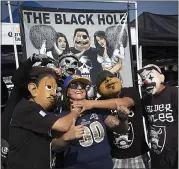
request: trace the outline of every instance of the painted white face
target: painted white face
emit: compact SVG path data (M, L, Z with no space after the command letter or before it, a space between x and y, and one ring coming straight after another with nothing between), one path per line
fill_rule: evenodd
M144 69L144 71L140 73L140 75L142 79L142 86L147 92L148 93L153 95L157 93L160 87L161 81L161 77L160 79L161 74L155 70L154 69L152 70L148 70Z

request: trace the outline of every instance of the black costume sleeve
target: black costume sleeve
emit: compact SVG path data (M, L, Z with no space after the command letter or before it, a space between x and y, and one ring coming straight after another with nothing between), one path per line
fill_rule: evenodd
M174 106L175 110L175 111L178 115L178 88L177 87L173 87L172 96L172 102Z
M146 120L148 118L147 113L145 107L145 106L149 104L147 104L148 102L149 97L147 95L145 98L144 96L141 100L142 106L141 104L142 108L142 114L145 118Z
M141 101L142 105L141 103L142 109L142 115L145 119L146 128L148 128L149 124L148 117L148 113L146 111L145 106L146 106L149 99L151 99L147 96L145 97L143 97Z
M32 58L28 58L25 62L20 65L20 66L15 72L12 77L12 82L16 87L16 88L20 89L24 88L25 84L26 86L26 82L28 79L28 75L31 69L33 64L34 64L32 60L30 59Z
M30 58L20 65L20 66L15 72L11 80L14 85L13 91L12 89L9 99L7 101L6 106L4 110L4 112L1 118L2 118L2 123L1 121L2 129L2 138L6 140L7 142L9 139L9 127L10 121L12 117L13 112L16 105L23 97L27 97L28 95L28 93L26 89L25 88L27 84L26 85L26 80L28 76L28 74L32 67L33 63Z
M17 89L16 90L15 86L11 92L10 96L6 104L6 106L4 112L1 117L1 137L7 141L9 140L9 127L10 121L12 117L13 112L16 105L22 98L22 97L19 93Z
M133 87L128 87L130 88L122 88L121 92L121 96L124 97L128 97L132 99L134 101L135 105L136 107L136 105L141 106L141 101L139 93L137 89Z
M52 113L48 113L42 110L38 105L36 106L33 105L33 103L29 105L21 105L23 104L19 102L18 106L16 107L12 117L12 120L10 126L16 126L33 131L34 132L42 134L48 134L51 129L53 125L58 119L59 117ZM26 106L26 108L22 111L20 110L22 106Z
M8 89L4 81L3 80L2 76L1 78L1 108L5 108L3 107L5 106L8 99L9 94L8 93ZM3 112L3 109L0 110Z

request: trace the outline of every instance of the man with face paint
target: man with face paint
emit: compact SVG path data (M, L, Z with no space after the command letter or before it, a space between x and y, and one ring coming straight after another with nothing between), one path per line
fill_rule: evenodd
M12 115L10 125L9 140L8 169L51 169L51 140L52 142L51 130L66 132L70 127L72 123L74 117L75 120L80 113L74 110L71 111L66 117L60 118L53 114L48 112L55 104L57 85L56 78L57 80L57 74L53 69L44 67L33 67L29 74L27 86L29 95L28 99L22 99L16 106ZM71 137L75 138L73 135Z
M163 168L167 169L174 168L178 168L178 88L173 86L166 86L163 84L164 80L164 76L161 71L159 67L153 64L150 64L145 66L140 70L138 72L142 80L142 88L149 94L142 99L144 108L143 112L147 122L147 126L149 135L149 142L151 145L151 168Z
M83 77L89 78L94 86L95 83L96 75L96 72L98 72L102 70L101 64L97 61L97 51L95 48L91 47L91 40L88 31L84 28L76 28L74 32L73 43L74 41L74 47L71 47L70 50L72 53L77 54L81 53L79 59L79 67L77 73Z

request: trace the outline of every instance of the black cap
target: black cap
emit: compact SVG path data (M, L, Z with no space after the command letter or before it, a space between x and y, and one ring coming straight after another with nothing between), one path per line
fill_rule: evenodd
M105 70L101 71L97 76L96 81L96 86L99 93L99 88L102 82L108 77L115 77L117 76L109 71Z
M50 74L54 76L55 77L56 77L56 73L54 69L46 67L35 66L33 67L32 68L29 74L29 76L30 78L35 77L37 77L43 74Z

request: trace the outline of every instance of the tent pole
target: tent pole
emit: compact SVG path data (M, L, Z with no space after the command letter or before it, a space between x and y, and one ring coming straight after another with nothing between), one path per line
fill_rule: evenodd
M140 61L139 59L140 67L141 69L142 67L142 47L143 46L139 45L139 57Z
M136 54L137 66L137 70L139 70L141 68L139 55L139 51L138 38L138 22L137 7L137 2L135 2L135 24L136 30L135 28L136 40ZM141 87L139 84L138 82L138 84L138 86L140 95L142 98ZM138 81L139 83L139 79L140 79L139 75L137 75L138 77Z
M17 50L16 42L15 37L14 25L13 24L12 13L10 3L10 1L6 2L8 3L8 8L10 20L10 22L12 26L12 30L13 40L14 51L15 55L16 69L19 67L18 57Z

